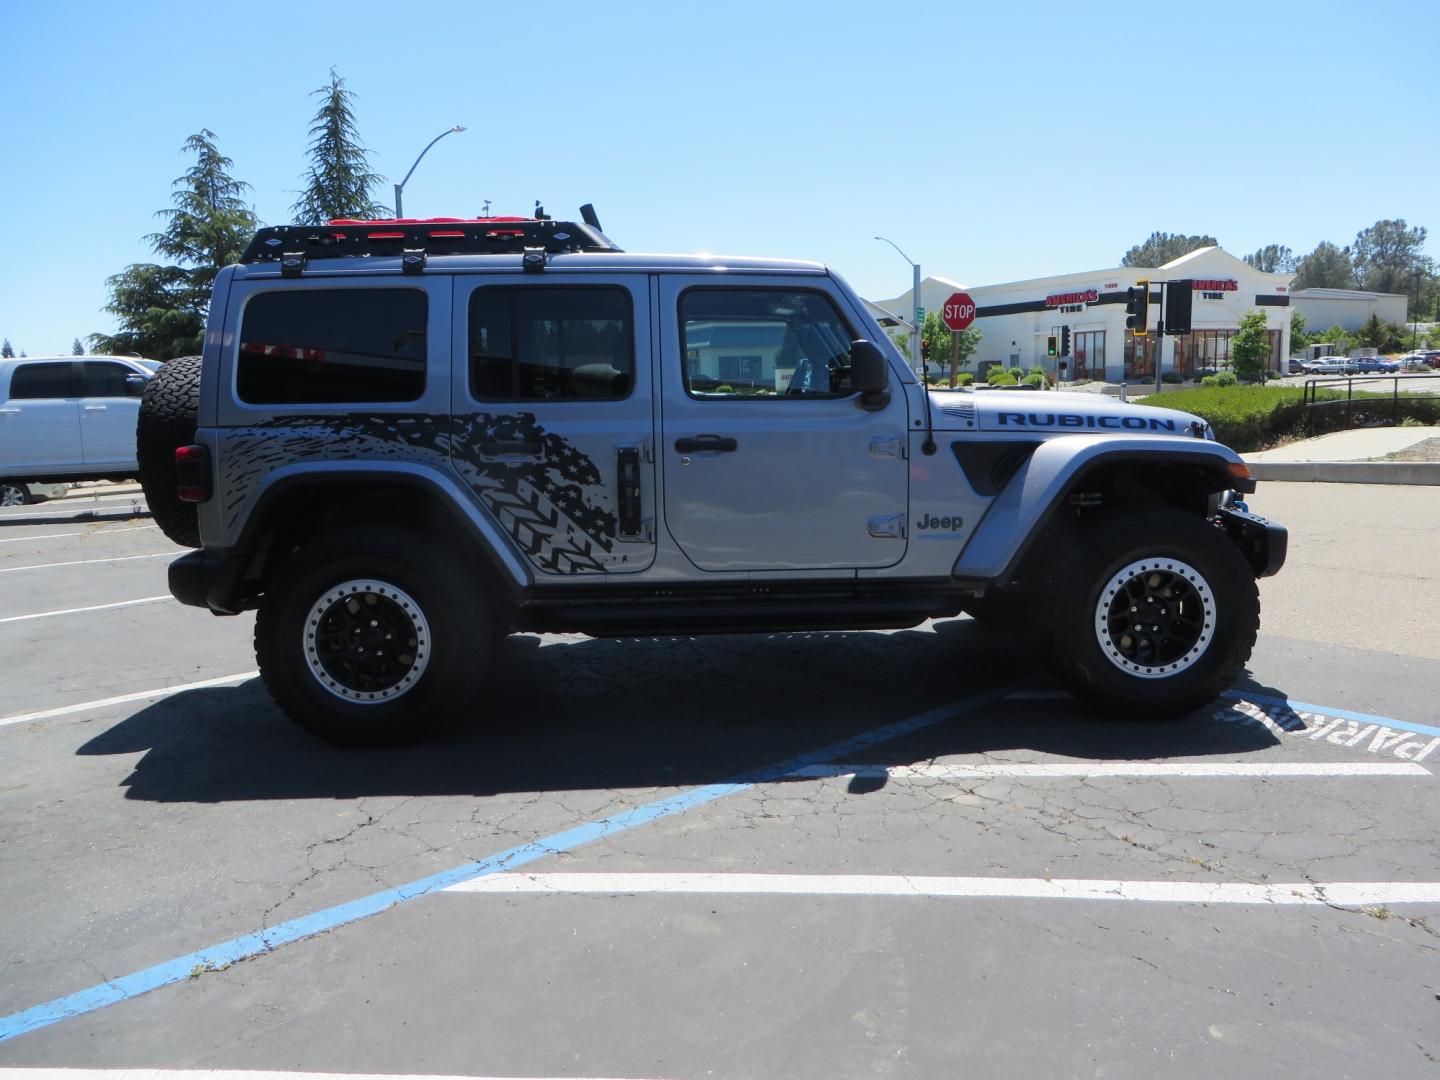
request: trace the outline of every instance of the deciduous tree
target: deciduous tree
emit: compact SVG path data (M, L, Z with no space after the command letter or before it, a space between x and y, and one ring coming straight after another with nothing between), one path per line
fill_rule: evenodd
M1239 329L1230 342L1231 358L1236 375L1240 380L1257 381L1263 380L1272 352L1265 313L1258 310L1250 310L1241 320Z
M1272 273L1292 273L1296 267L1296 262L1290 247L1270 243L1251 254L1243 256L1245 262L1261 272Z
M1156 231L1145 241L1129 249L1122 258L1121 265L1127 267L1159 267L1200 248L1217 245L1218 241L1213 236L1173 234Z
M310 168L303 177L306 187L292 209L296 222L304 224L320 224L336 218L372 219L386 216L389 210L373 198L372 189L384 179L370 169L369 152L364 149L355 126L353 108L354 94L346 89L344 80L332 67L329 83L312 93L323 100L309 130L311 138L308 152L311 160Z
M1327 241L1321 241L1313 251L1299 261L1292 289L1297 290L1311 288L1337 288L1346 289L1356 287L1349 249L1341 249Z

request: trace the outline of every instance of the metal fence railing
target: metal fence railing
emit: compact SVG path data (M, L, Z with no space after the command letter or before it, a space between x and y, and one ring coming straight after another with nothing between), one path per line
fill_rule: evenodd
M1406 392L1417 390L1434 392L1440 379L1440 372L1426 374L1396 374L1346 375L1308 378L1303 385L1303 403L1305 407L1305 426L1308 433L1314 433L1315 419L1321 412L1343 412L1343 421L1335 429L1355 427L1357 422L1366 425L1374 423L1379 411L1388 403L1391 422L1399 424L1402 413L1401 383L1406 384ZM1321 396L1321 389L1339 390L1344 383L1344 398ZM1356 393L1356 384L1383 384L1379 389L1362 388ZM1440 404L1440 393L1435 400Z

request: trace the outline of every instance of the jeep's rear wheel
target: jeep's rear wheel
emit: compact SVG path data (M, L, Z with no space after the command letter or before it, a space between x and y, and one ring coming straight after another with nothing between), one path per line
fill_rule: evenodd
M1234 682L1251 653L1258 630L1260 600L1251 568L1223 531L1198 516L1176 510L1122 511L1080 532L1073 574L1066 574L1056 594L1054 652L1062 681L1077 697L1107 713L1133 719L1158 719L1185 714L1211 701Z
M261 675L277 703L298 725L328 741L350 745L410 743L433 735L478 710L477 692L490 656L490 622L481 591L450 552L419 535L400 529L382 529L352 534L331 534L301 548L266 588L255 625L256 652Z
M175 455L176 448L194 443L196 432L202 358L197 355L168 360L145 386L137 421L137 458L141 483L149 509L156 523L168 538L181 546L200 547L197 505L178 499Z

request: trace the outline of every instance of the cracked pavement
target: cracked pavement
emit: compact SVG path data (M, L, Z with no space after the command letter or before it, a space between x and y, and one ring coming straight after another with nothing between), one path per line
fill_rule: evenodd
M1224 702L1171 725L1133 725L1092 717L1049 689L1022 648L962 618L901 632L596 641L577 636L520 636L506 643L474 725L441 744L374 753L335 751L284 722L254 680L0 729L6 771L0 781L0 1012L5 1014L228 940L814 750L993 687L1042 692L999 702L844 758L860 774L775 780L539 859L526 872L844 874L1246 883L1440 881L1435 777L955 777L891 774L888 766L1079 761L1340 763L1397 758L1282 730ZM1440 904L1282 906L904 896L452 894L430 896L0 1044L0 1065L313 1069L326 1071L655 1077L1320 1075L1327 1077L1432 1076L1440 1050ZM165 603L87 619L0 626L14 713L249 669L249 616L221 621ZM1313 587L1304 564L1266 583L1267 621L1242 690L1436 725L1432 660L1339 643L1309 615L1311 601L1269 604L1271 592ZM158 550L154 532L106 536L103 526L22 553L37 562ZM92 604L163 591L164 559L111 567ZM64 606L47 598L83 588L15 574L0 616ZM1305 504L1264 485L1255 507L1290 525L1294 550L1307 544ZM1410 504L1367 489L1357 500L1377 531ZM1363 612L1365 641L1399 632L1380 609ZM1406 579L1423 601L1433 613L1440 588L1426 575ZM1312 527L1328 538L1339 508L1329 500Z

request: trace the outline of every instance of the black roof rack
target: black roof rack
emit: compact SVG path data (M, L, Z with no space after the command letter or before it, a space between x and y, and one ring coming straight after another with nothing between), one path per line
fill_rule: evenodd
M594 225L541 218L495 217L470 219L443 218L360 221L340 218L322 226L275 226L258 229L240 261L245 264L279 262L286 253L302 254L309 259L394 256L421 250L431 256L458 254L523 254L526 248L542 248L548 255L582 252L616 252L621 250Z

